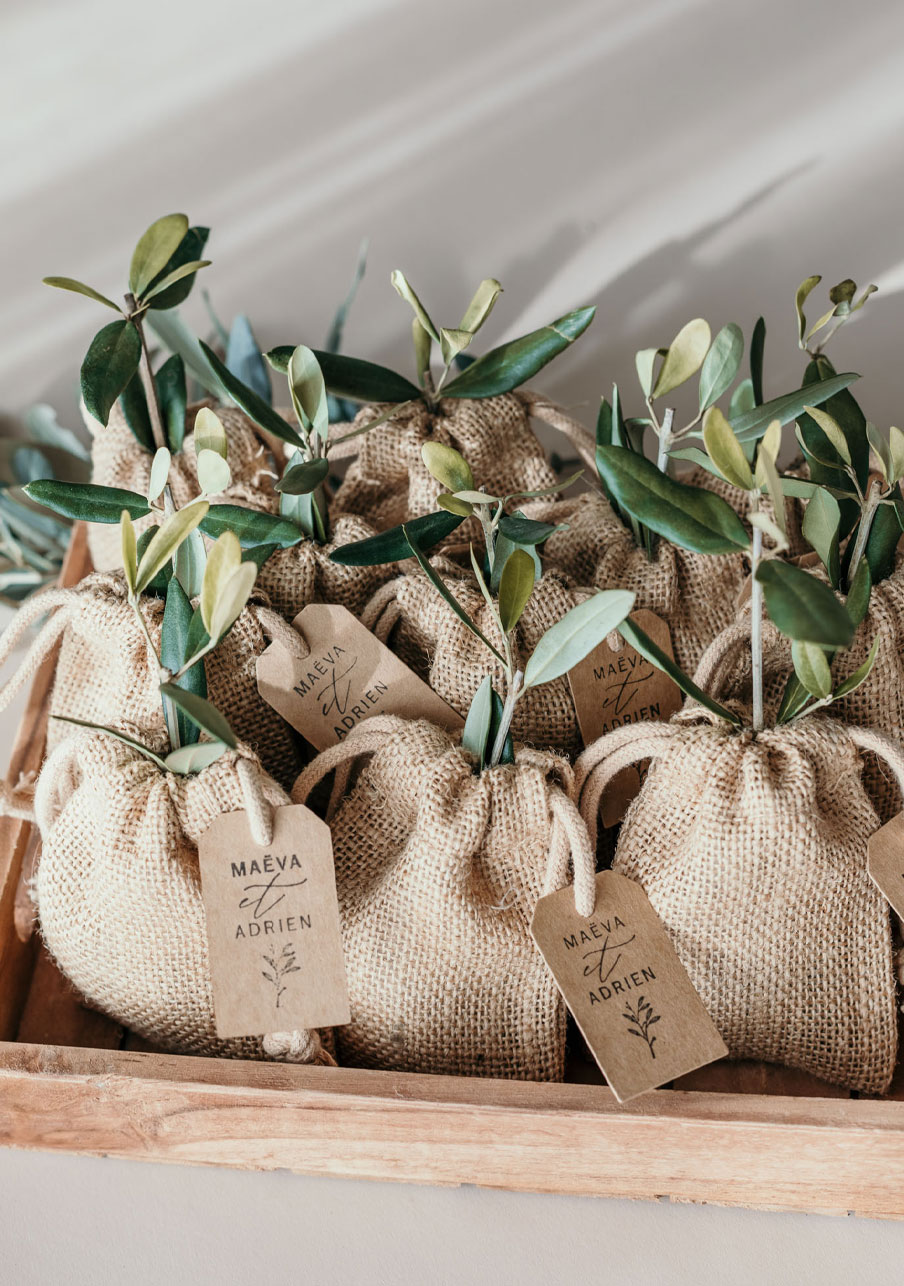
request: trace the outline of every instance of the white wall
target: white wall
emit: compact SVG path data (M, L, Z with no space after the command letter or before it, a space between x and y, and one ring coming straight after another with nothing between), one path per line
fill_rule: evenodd
M73 423L78 363L100 317L92 304L41 287L45 273L76 274L108 293L121 289L133 240L153 217L175 208L213 226L206 283L223 315L248 310L263 342L319 342L349 274L360 236L371 236L370 273L348 330L348 349L381 361L408 361L408 312L387 286L390 268L402 266L443 320L455 320L476 280L492 273L507 287L493 319L493 338L535 325L589 299L600 303L598 320L582 344L552 369L544 386L591 421L599 394L614 378L632 388L634 348L663 343L693 314L750 327L761 310L767 317L767 386L775 394L800 376L791 297L808 273L878 282L883 291L836 347L836 365L864 373L861 402L880 424L899 416L904 257L901 233L904 6L894 0L843 3L839 0L482 0L442 6L409 0L144 0L7 0L0 12L0 409L11 411L48 396ZM869 1274L898 1280L904 1229L851 1221L404 1188L0 1153L2 1278L20 1283L297 1280L374 1282L545 1281L844 1283Z

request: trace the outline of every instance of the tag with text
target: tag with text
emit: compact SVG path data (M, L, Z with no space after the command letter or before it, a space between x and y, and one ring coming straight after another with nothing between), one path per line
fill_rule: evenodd
M273 642L257 660L257 682L260 695L316 748L321 751L343 740L361 721L374 714L388 714L410 719L425 719L453 731L463 727L463 719L345 608L337 605L316 604L305 607L292 623L310 648L309 656L297 658L278 642Z
M274 810L272 842L262 847L253 840L244 810L218 816L198 842L201 887L206 916L216 1029L219 1038L254 1036L271 1032L334 1026L350 1022L346 972L342 947L330 828L304 805L288 805Z
M583 742L586 747L606 733L625 724L643 721L666 721L681 708L683 698L677 684L618 636L618 651L604 641L568 672L568 677ZM640 776L637 768L629 767L619 772L610 783L603 797L601 813L604 826L612 827L622 820L628 805L640 789ZM630 617L669 657L673 658L669 627L663 620L649 610L639 610Z
M606 1080L619 1101L624 1101L724 1056L729 1052L677 955L665 929L639 884L611 870L596 876L596 902L593 915L586 919L576 912L573 887L568 886L538 901L531 927L532 935Z
M868 874L896 913L904 919L904 812L896 816L871 835L868 841Z

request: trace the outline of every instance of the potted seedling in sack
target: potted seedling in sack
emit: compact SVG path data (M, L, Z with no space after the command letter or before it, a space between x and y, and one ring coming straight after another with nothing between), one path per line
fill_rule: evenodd
M530 425L531 414L583 439L587 432L567 415L522 386L579 338L591 322L595 309L585 307L471 360L471 346L488 319L503 288L494 278L482 281L456 327L437 326L401 271L392 273L392 285L413 310L412 329L417 382L375 363L335 354L316 352L329 392L365 404L346 432L356 454L336 495L336 511L361 515L378 531L434 512L439 486L422 462L421 447L429 441L452 447L468 460L490 493L501 495L545 488L557 480ZM277 369L286 370L293 349L280 346L267 355ZM477 536L472 524L466 531L464 547Z
M628 764L650 761L642 787L621 825L613 868L642 884L733 1057L759 1059L795 1067L848 1088L880 1094L891 1079L896 1052L895 990L888 906L867 874L867 841L879 823L862 780L863 754L875 755L904 783L904 756L896 743L876 730L842 723L824 708L849 697L867 680L883 640L873 640L865 661L845 679L831 679L829 660L851 643L868 601L868 564L862 558L852 576L845 604L819 574L783 560L782 495L775 462L781 427L774 420L749 454L724 416L716 412L705 421L704 442L710 466L750 494L753 529L747 552L753 573L749 618L723 632L703 657L693 681L659 653L629 620L618 627L628 641L668 672L693 700L668 723L633 725L610 733L588 749L577 765L582 812L592 831L611 780ZM618 504L635 519L678 541L677 519L643 474L632 476L627 468L606 474ZM788 641L801 697L780 702L782 674L770 666L781 638ZM725 692L738 670L740 640L746 648L748 681L742 699ZM759 506L763 488L773 500L771 515Z
M522 660L518 655L519 628L534 589L535 563L527 549L516 548L506 557L494 595L475 557L471 568L487 613L480 624L463 608L462 586L445 584L406 527L410 548L449 620L459 621L478 649L467 681L474 693L463 732L455 735L426 722L377 715L358 725L340 744L326 750L300 775L292 799L304 803L327 774L336 773L330 820L349 986L351 1022L337 1031L339 1061L356 1066L434 1073L561 1081L565 1057L565 1008L554 982L531 940L527 926L538 898L569 883L572 868L582 915L593 910L595 857L572 799L572 769L561 755L518 745L511 735L533 696L552 691L568 670L624 619L634 602L630 591L597 592L567 610Z
M258 509L273 508L270 464L265 449L245 416L228 402L228 395L198 352L187 373L199 376L215 400L188 404L186 363L181 353L175 352L153 371L145 326L170 315L189 295L197 273L211 262L202 257L210 230L192 225L184 214L171 214L155 221L141 237L133 253L123 305L70 277L45 277L46 284L86 296L120 315L97 331L82 364L80 381L84 414L92 435L92 480L96 484L145 494L155 454L165 447L173 459L168 482L174 506L180 507L199 492L198 461L194 430L201 405L215 406L228 437L231 477L223 489L225 497ZM89 528L89 545L96 570L108 570L118 565L119 551L115 530L92 524ZM177 321L169 324L179 332Z

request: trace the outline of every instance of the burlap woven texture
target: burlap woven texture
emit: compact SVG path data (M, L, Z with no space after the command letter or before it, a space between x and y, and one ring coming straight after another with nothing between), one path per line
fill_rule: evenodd
M186 416L186 427L190 430L199 409L212 406L226 429L232 483L216 500L260 510L276 511L277 498L273 488L273 463L251 422L238 408L219 406L209 400L189 405ZM128 426L117 401L106 427L93 426L92 457L92 480L93 484L127 489L144 496L149 486L152 455L141 446ZM176 508L182 507L199 495L193 433L187 431L182 450L173 456L169 480ZM112 570L121 566L120 532L117 525L88 524L88 540L93 564L96 570ZM149 517L135 521L139 535L154 519Z
M498 691L503 692L504 671L485 646L452 611L420 570L393 578L377 591L362 615L362 621L378 635L451 706L466 718L473 697L487 673L494 676ZM575 707L566 676L528 690L516 706L512 729L513 740L537 748L576 754L582 745ZM588 598L592 591L575 589L568 578L555 570L545 572L536 584L513 635L515 662L522 667L545 632L574 606ZM442 557L432 561L463 609L501 652L503 645L499 630L473 577Z
M433 412L422 401L400 406L393 417L359 437L358 452L335 496L336 511L360 515L379 531L436 510L436 496L444 490L423 465L421 447L428 440L455 447L471 466L476 484L494 496L553 486L557 479L530 425L531 394L511 393L483 399L443 398ZM363 406L352 425L356 429L393 409L387 405ZM468 519L453 535L457 544L479 539L480 529L476 519Z
M267 595L274 609L290 621L305 607L314 601L342 605L356 615L360 613L377 588L397 572L397 566L344 566L330 560L331 552L343 545L365 539L375 534L373 527L357 516L333 513L335 506L331 505L331 529L329 542L323 546L312 540L305 540L293 547L274 552L262 566L257 579L257 587Z
M201 900L197 840L220 813L241 809L268 809L288 802L284 792L265 775L248 751L228 752L196 776L166 774L139 752L106 735L92 732L69 738L46 760L34 798L43 847L34 885L43 938L58 965L88 1002L138 1034L172 1052L307 1062L331 1062L317 1032L289 1032L225 1041L216 1037L204 908ZM147 733L126 724L122 729L147 742Z
M886 1090L896 1063L897 1027L889 907L866 872L867 839L879 824L862 782L861 748L882 755L904 780L904 759L897 745L878 734L817 715L754 735L692 708L665 725L633 725L616 731L590 747L577 765L582 812L594 831L599 800L614 772L632 762L652 760L643 785L623 821L612 868L641 883L733 1056L768 1061L804 1070L826 1081L871 1094Z
M565 1070L565 1010L554 982L530 937L529 924L538 897L566 884L571 860L578 885L593 906L593 861L586 830L570 797L573 771L561 757L518 749L515 763L475 774L471 757L447 733L429 724L379 715L359 726L344 742L320 755L303 773L292 792L294 802L304 802L320 780L336 769L335 810L331 823L351 1008L351 1024L336 1029L340 1062L360 1067L518 1079L561 1080ZM352 767L358 772L348 790Z
M27 601L1 639L0 662L7 656L32 622L47 617L27 654L0 694L0 708L8 702L60 640L50 713L108 726L126 722L154 731L164 727L156 669L150 661L145 637L128 602L122 573L92 573L73 589L48 591ZM256 659L275 637L295 654L305 655L303 640L256 594L221 644L205 660L209 698L225 715L237 736L251 747L274 777L288 787L294 779L300 765L291 730L257 692ZM143 595L140 610L159 652L164 602L159 599ZM49 750L72 733L72 726L50 719L48 734Z

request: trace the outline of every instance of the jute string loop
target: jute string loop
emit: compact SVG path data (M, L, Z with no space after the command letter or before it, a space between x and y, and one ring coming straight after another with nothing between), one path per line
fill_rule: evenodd
M575 449L583 463L590 471L590 479L596 479L595 439L586 427L563 409L540 394L530 390L522 389L516 394L529 410L530 414L562 433Z
M595 847L597 842L599 810L605 790L617 773L637 762L652 757L672 735L672 727L666 723L642 724L643 732L638 730L641 725L627 724L599 739L584 751L575 766L578 807L590 837L590 842Z
M16 670L0 689L0 709L6 708L12 699L30 679L53 650L63 633L76 599L76 593L72 590L51 589L33 596L20 606L12 620L0 636L0 668L6 663L28 629L43 616L47 618Z

